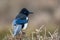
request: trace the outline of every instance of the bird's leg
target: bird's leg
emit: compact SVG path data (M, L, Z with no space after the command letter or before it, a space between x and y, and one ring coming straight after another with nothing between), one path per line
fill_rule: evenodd
M22 40L25 35L25 32L23 30L19 35L19 39Z
M22 33L21 33L17 35L16 38L18 40L22 40Z

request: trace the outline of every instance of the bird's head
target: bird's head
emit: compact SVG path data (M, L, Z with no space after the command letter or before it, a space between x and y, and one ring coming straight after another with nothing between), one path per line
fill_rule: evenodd
M30 14L32 14L32 12L30 12L25 8L24 8L19 12L27 16Z

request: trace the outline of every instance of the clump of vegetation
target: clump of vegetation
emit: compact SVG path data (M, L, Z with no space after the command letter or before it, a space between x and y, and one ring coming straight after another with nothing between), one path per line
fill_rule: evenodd
M16 37L18 38L14 37L16 38L12 38L11 34L9 37L9 35L4 38L4 40L20 40L21 37L21 40L59 40L58 33L58 28L55 29L53 33L52 34L49 30L48 32L46 27L45 26L45 25L42 25L39 29L35 29L35 31L31 32L30 36L29 36L25 34L21 36L20 35Z

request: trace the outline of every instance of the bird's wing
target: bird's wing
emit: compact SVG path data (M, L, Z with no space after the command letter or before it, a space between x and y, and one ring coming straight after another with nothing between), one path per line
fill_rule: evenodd
M22 25L17 25L13 31L13 35L15 36L19 34L20 33L22 29Z
M12 26L16 26L16 19L14 19L12 23Z

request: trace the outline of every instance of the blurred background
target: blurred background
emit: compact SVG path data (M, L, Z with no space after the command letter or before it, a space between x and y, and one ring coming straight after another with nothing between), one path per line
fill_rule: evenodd
M29 16L29 24L27 30L26 28L26 33L27 33L29 37L31 33L31 32L35 30L37 28L38 28L44 24L46 25L47 29L48 30L52 32L57 29L56 28L58 28L59 31L60 30L60 26L59 28L60 25L60 0L0 0L0 36L1 34L0 39L2 40L2 38L5 38L3 37L9 33L9 29L12 28L12 21L16 16L22 8L26 8L31 11L33 12L33 14ZM60 36L60 31L57 32L59 33L58 36L59 34Z

